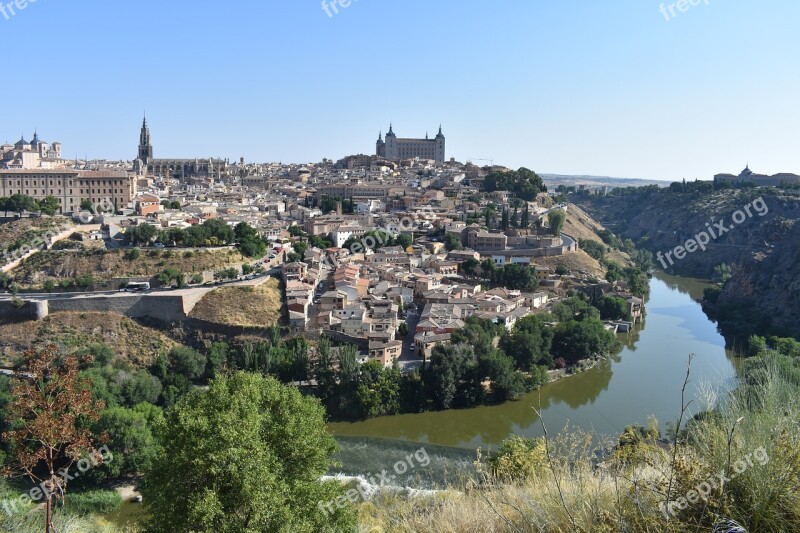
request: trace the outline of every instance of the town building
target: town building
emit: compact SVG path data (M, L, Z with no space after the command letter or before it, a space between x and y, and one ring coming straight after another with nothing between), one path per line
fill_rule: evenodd
M87 200L99 208L118 210L129 206L133 201L137 192L137 182L136 177L124 171L114 170L99 170L91 171L60 169L0 169L0 197L9 197L15 194L22 194L39 200L52 196L58 199L61 206L59 210L61 214L77 212L80 208L82 201Z
M26 141L23 135L14 145L6 144L0 146L0 169L50 169L57 168L63 165L61 143L55 141L51 144L40 140L36 131L31 142Z

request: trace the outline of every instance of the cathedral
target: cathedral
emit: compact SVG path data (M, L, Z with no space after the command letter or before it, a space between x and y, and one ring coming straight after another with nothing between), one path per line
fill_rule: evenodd
M381 132L376 145L376 155L392 161L418 158L423 159L434 160L438 163L445 163L445 136L443 135L441 125L438 133L434 139L429 139L427 133L425 139L398 138L394 132L391 123L389 131L386 135L384 140Z
M153 149L149 127L145 116L141 127L137 158L134 162L134 171L141 175L145 174L159 176L165 176L168 171L171 177L183 179L193 177L219 177L229 169L229 160L208 158L204 159L154 159L153 154Z

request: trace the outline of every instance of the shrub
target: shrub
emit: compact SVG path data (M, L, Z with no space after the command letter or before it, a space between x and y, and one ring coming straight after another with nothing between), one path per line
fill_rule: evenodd
M70 493L65 500L65 509L70 512L78 515L95 514L106 514L117 511L121 506L122 502L122 498L116 491L108 490L92 490L84 492Z
M136 260L140 258L141 256L141 249L138 247L125 251L124 258L127 260Z
M488 457L486 464L478 467L492 479L504 483L521 482L527 479L541 474L547 466L547 456L544 439L528 439L515 435L503 441L497 453Z

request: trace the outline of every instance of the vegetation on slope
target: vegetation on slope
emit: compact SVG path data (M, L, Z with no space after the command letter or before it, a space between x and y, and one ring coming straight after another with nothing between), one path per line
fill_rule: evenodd
M168 269L174 269L185 274L201 273L205 271L214 271L228 267L240 265L248 261L238 250L232 249L210 250L174 250L170 249L141 251L135 248L126 250L94 250L90 249L72 250L52 250L42 251L30 257L12 272L14 279L24 287L42 287L48 279L58 284L63 281L75 280L87 275L92 279L89 285L96 282L130 277L154 276Z
M105 344L113 347L119 357L135 365L146 366L153 363L157 354L168 351L178 344L163 333L157 330L143 326L127 317L112 313L88 312L66 312L48 316L43 320L0 324L0 351L6 363L13 361L32 345L58 344L64 354L72 353L96 344Z

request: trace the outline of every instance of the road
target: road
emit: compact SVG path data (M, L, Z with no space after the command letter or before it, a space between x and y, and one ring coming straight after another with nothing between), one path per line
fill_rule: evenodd
M407 373L422 365L422 360L417 357L414 351L414 338L417 325L419 323L420 317L417 310L413 312L408 311L406 322L408 326L409 332L406 338L401 339L403 342L403 349L398 362L402 373Z

